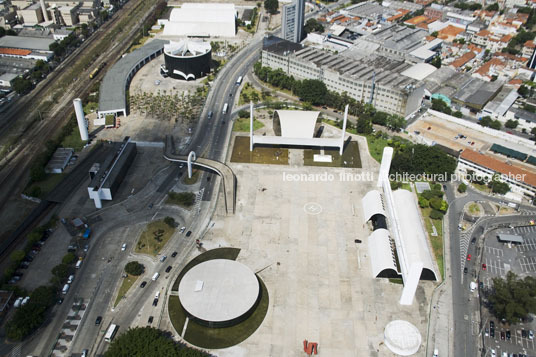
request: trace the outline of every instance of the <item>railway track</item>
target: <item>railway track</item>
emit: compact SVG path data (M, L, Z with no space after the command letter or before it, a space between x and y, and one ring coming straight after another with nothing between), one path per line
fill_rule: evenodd
M139 16L137 21L133 25L125 36L116 40L108 46L106 52L102 53L93 64L78 76L79 80L73 83L65 89L65 93L60 100L50 112L48 118L32 125L28 132L21 136L16 149L11 152L8 160L0 171L0 210L6 209L6 205L11 197L19 194L25 186L27 181L27 172L32 159L37 153L41 152L46 141L58 132L67 121L73 111L72 102L73 98L86 96L95 82L101 79L106 71L124 51L126 51L137 34L146 17L154 11L155 4L143 16ZM36 108L29 106L31 102L36 103L44 100L49 95L48 91L70 75L68 68L75 65L82 51L86 52L96 48L104 35L112 31L119 23L118 18L131 15L137 8L143 4L143 0L131 0L120 10L115 14L116 18L105 24L95 33L61 65L54 71L55 75L40 87L35 89L35 94L27 98L19 104L20 109L11 114L11 118L18 118L36 115ZM108 63L93 80L88 80L89 69L104 62ZM102 28L102 34L98 33Z

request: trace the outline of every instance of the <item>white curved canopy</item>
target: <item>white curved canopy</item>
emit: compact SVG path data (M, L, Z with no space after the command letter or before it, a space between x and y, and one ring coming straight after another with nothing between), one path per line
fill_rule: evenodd
M367 222L375 215L380 214L386 217L386 213L384 208L383 199L380 192L376 190L372 190L367 193L362 199L362 203L364 215L364 221Z
M430 269L433 273L437 281L438 279L434 267L430 250L428 245L426 236L418 209L417 204L412 192L403 189L399 189L393 192L394 204L398 219L401 236L403 237L401 241L403 248L405 258L399 263L407 265L407 271L410 271L410 265L417 262L422 263L424 269Z
M202 55L210 51L211 47L210 43L206 42L192 41L185 41L172 41L168 44L164 45L164 52L170 56L179 57L194 57Z
M314 111L285 110L284 110L275 110L279 118L281 127L281 136L289 138L313 138L314 134L315 125L320 112Z
M384 269L392 269L397 272L396 263L391 249L391 245L389 237L389 232L385 229L376 229L368 238L368 248L371 261L373 277L377 277Z

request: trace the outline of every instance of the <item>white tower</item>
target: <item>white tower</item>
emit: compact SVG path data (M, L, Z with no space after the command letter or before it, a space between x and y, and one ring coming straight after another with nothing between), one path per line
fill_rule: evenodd
M44 0L40 0L40 3L43 15L45 21L50 21L46 8L46 5Z
M81 140L86 141L87 141L89 137L88 132L86 120L84 114L82 103L81 99L77 98L73 100L73 102L74 106L79 129L80 133Z

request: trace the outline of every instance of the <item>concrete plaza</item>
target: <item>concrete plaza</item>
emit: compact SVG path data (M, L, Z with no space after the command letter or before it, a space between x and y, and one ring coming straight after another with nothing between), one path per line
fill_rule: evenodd
M214 224L203 238L203 246L207 249L223 246L237 247L243 249L237 259L259 274L268 288L270 301L267 316L257 331L238 346L212 352L220 356L303 356L303 339L319 343L319 352L325 356L393 356L383 343L383 329L391 320L402 319L413 323L421 332L423 344L417 355L424 355L428 318L430 296L435 285L431 282L420 282L413 306L400 306L398 302L403 286L384 279L373 279L367 245L369 228L363 225L361 199L365 193L374 188L376 181L350 181L351 177L366 177L369 171L376 180L379 166L368 154L365 138L358 137L363 165L362 169L307 167L294 165L292 159L290 166L228 163L236 174L238 183L236 215L227 217L218 214L213 218ZM289 180L303 174L314 180ZM355 239L361 239L362 243L355 243ZM217 212L223 212L222 207L218 207ZM220 198L218 206L223 204Z

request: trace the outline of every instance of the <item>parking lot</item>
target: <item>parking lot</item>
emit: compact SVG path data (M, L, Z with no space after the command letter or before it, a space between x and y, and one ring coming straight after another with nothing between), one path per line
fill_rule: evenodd
M522 277L536 273L536 226L522 226L511 229L507 232L503 229L491 231L486 235L479 275L480 293L485 294L493 285L492 279L498 277L504 278L509 270ZM508 354L522 354L530 356L536 355L535 342L529 336L529 330L536 331L536 325L534 321L526 321L514 325L502 324L484 308L482 314L484 342L489 355L490 348L493 348L499 357L504 351ZM520 235L524 238L524 243L519 245L499 242L496 235L500 232ZM490 320L494 322L494 337L491 336Z

